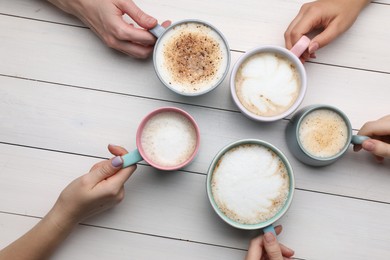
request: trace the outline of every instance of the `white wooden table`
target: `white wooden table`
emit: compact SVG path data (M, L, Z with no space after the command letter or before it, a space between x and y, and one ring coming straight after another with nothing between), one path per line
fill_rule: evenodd
M92 32L76 19L62 12L43 0L0 0L0 249L31 228L51 207L61 191L71 180L88 171L93 164L110 156L106 148L109 143L122 145L131 150L135 148L135 132L142 118L153 109L163 106L174 106L182 108L192 114L199 124L202 138L200 151L195 161L181 172L159 172L141 161L137 171L126 184L126 198L120 205L81 224L54 255L52 259L242 259L246 252L248 242L257 232L237 230L222 222L213 211L206 196L206 172L213 157L222 147L233 141L244 138L256 138L271 142L286 154L293 166L296 178L296 192L290 211L277 222L285 227L278 240L294 249L297 259L390 259L390 160L378 165L366 152L354 153L351 148L343 159L325 168L313 168L303 165L292 156L286 147L284 132L288 119L266 124L256 123L244 117L231 101L228 80L212 92L200 97L187 98L176 95L161 84L155 75L151 59L144 61L135 60L105 46ZM338 107L348 115L355 131L364 123L390 113L390 0L373 1L363 12L353 27L339 39L317 53L318 58L305 64L308 76L308 91L302 105L323 103ZM296 0L254 1L214 1L188 0L154 1L137 1L139 6L162 21L168 19L175 21L187 18L203 19L213 24L224 33L230 44L233 64L244 51L263 44L284 45L283 33L304 2Z

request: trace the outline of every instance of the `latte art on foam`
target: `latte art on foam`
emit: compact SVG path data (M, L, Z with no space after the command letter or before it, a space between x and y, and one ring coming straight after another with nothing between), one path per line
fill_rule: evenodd
M141 136L141 145L147 158L160 166L169 167L176 166L188 160L193 154L196 148L197 142L197 138L196 131L192 123L184 116L175 112L161 112L152 117L144 126Z
M188 93L195 93L205 91L215 86L223 77L228 65L228 51L222 37L210 27L200 23L190 22L188 23L180 24L175 27L164 34L158 45L156 60L160 76L164 82L179 92Z
M288 110L293 105L297 98L300 90L300 78L297 69L293 63L285 57L278 54L265 52L256 54L243 63L238 70L235 81L236 93L241 103L246 109L259 116L276 116Z
M331 110L325 109L320 109L311 112L303 118L299 128L299 139L304 149L310 154L319 157L330 157L339 153L346 145L348 138L348 128L346 123L342 117L337 113Z
M271 218L279 212L287 200L289 191L289 179L287 169L281 159L271 150L263 146L255 144L245 144L234 148L225 153L217 163L213 173L212 172L211 188L214 199L218 207L226 216L235 221L244 224L255 224L266 221Z

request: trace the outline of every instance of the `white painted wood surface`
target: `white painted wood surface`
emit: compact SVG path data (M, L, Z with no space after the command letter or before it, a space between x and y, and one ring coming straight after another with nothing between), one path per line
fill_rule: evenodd
M70 181L87 171L95 163L110 156L105 147L110 143L123 145L130 150L135 148L135 135L138 123L152 109L163 106L178 106L191 113L199 123L202 139L201 148L196 160L182 171L162 173L140 162L137 172L126 185L126 198L119 206L81 224L53 258L62 259L243 259L249 239L257 232L240 231L227 226L214 214L208 202L205 189L206 172L210 162L219 149L233 141L244 138L258 138L271 142L286 154L294 168L297 188L293 204L289 211L279 222L285 229L279 240L294 249L298 259L390 259L390 228L386 224L390 216L390 161L378 165L369 154L349 151L342 159L330 166L322 168L311 168L300 163L289 153L283 136L288 119L268 124L260 124L249 120L239 113L231 100L227 80L213 92L198 98L186 98L177 96L161 85L154 74L152 60L142 61L134 60L106 47L92 32L76 19L59 11L43 0L0 0L0 249L29 229L48 211L60 192ZM322 103L337 106L347 114L356 130L365 122L390 113L390 53L388 49L390 1L373 1L361 15L353 27L335 42L318 52L316 60L305 64L308 76L308 92L302 105ZM197 18L206 20L217 26L227 37L232 50L233 64L244 51L261 44L284 45L283 32L304 1L186 1L141 1L138 5L160 20L171 19Z

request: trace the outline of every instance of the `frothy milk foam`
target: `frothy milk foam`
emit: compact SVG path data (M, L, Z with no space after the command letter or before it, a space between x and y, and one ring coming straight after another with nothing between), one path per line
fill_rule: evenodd
M218 207L226 216L235 221L244 224L255 224L266 221L271 218L282 208L288 197L289 189L289 178L286 166L278 156L271 150L263 146L255 144L245 144L234 148L225 153L220 159L213 173L211 183L213 197Z
M348 128L346 123L342 117L337 113L331 110L325 109L318 109L311 112L303 118L299 128L299 139L304 149L309 153L317 157L330 157L339 153L346 145L348 138Z
M192 22L177 25L163 35L157 47L155 60L160 76L164 82L180 93L193 93L202 92L215 86L222 78L228 66L228 51L223 39L217 32L208 26L203 24Z
M168 167L176 166L188 160L195 151L197 142L197 137L195 128L189 119L179 113L173 112L161 112L152 117L145 125L141 135L141 145L145 153L146 157L155 163L161 166Z
M272 52L257 53L242 63L237 72L235 82L236 93L241 103L246 109L259 116L276 116L288 110L296 100L299 94L301 81L296 67L288 58Z

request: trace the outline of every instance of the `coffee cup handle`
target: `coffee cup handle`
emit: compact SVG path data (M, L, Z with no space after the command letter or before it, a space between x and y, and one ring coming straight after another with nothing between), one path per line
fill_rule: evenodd
M135 149L135 150L126 154L122 156L123 163L122 168L125 168L135 164L136 163L143 160L142 156L141 155L138 150L139 149Z
M270 232L274 234L276 238L276 235L277 237L276 232L272 224L263 228L263 232L264 234Z
M165 32L166 28L165 28L159 24L158 24L153 28L148 31L154 35L154 36L158 38Z
M296 56L299 58L303 53L309 46L311 40L307 36L303 35L293 47L292 47L290 51Z
M361 144L365 141L371 138L367 136L357 135L353 135L351 141L352 144L356 144L359 145Z

